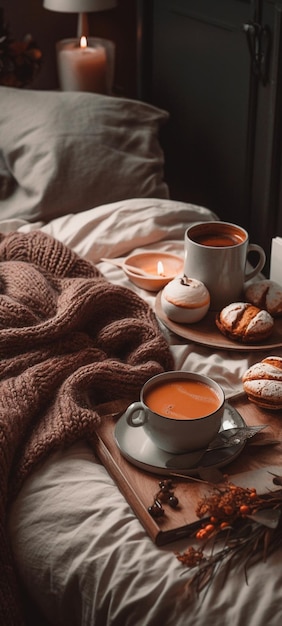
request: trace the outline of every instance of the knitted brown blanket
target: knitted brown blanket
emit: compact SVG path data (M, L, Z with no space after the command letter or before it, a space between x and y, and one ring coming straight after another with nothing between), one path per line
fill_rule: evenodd
M0 624L4 626L19 626L25 622L21 611L19 588L7 528L7 516L9 503L16 495L28 473L52 450L69 444L82 437L91 442L100 418L94 407L101 403L121 398L137 399L141 387L148 378L164 370L173 368L172 358L165 340L160 332L154 314L143 300L130 290L108 283L91 263L80 258L66 246L38 231L27 234L13 233L5 236L0 234L0 492Z

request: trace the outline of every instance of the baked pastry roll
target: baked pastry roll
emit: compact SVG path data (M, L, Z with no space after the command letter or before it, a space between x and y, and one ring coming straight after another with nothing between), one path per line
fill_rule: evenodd
M168 283L164 288L161 295L161 304L163 310L169 319L179 323L194 323L200 321L206 314L210 305L210 295L205 285L200 280L184 277L177 277Z
M266 311L246 302L236 302L228 305L219 312L216 317L216 324L219 330L230 339L244 343L258 343L264 340L270 336L273 330L274 325L274 321L271 315Z
M276 410L282 409L282 357L276 356L269 356L249 368L245 373L242 379L244 389L249 399L250 400L260 406L267 409Z
M246 301L251 303L258 307L266 310L270 313L272 317L277 317L282 316L282 286L276 282L271 280L266 279L252 284L246 289L245 294Z

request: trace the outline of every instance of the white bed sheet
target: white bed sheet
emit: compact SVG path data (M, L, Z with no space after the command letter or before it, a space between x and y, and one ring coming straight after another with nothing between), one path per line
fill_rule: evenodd
M10 518L10 533L14 552L20 574L30 594L52 625L59 626L157 626L162 623L166 626L231 626L279 626L282 615L282 584L281 551L272 555L266 562L250 568L248 586L245 582L243 568L232 572L226 582L218 575L210 587L197 598L186 597L184 586L191 573L176 560L174 550L187 547L187 540L160 549L154 545L104 467L97 460L85 442L78 442L68 450L55 453L29 477L13 506ZM28 232L32 229L39 228L67 244L78 253L96 263L109 281L133 288L154 308L155 295L137 288L127 278L121 270L99 261L101 257L124 257L133 250L159 249L183 254L184 232L191 222L215 219L216 215L204 208L169 200L135 199L98 207L89 211L56 219L49 224L29 224L18 219L0 223L0 230ZM174 336L164 329L175 360L175 369L192 370L212 376L221 384L227 395L241 389L241 377L246 368L263 356L256 352L212 351Z

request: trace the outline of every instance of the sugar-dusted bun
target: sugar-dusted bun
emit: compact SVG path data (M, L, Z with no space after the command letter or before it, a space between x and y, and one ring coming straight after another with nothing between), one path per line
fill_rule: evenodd
M269 356L249 368L245 373L242 379L244 389L248 397L251 401L264 408L275 410L282 409L282 357Z
M194 323L205 317L210 305L210 296L208 291L204 284L200 281L192 278L188 278L184 277L178 277L169 282L164 288L161 295L161 304L164 312L168 318L179 323Z
M272 317L277 317L282 316L282 286L275 282L271 280L266 279L252 284L246 289L245 294L246 301L251 303L258 307L266 310L270 313Z
M228 305L219 312L216 317L216 324L220 331L229 338L242 343L257 343L269 337L272 332L274 324L274 320L268 312L260 309L250 303L244 302L236 302Z

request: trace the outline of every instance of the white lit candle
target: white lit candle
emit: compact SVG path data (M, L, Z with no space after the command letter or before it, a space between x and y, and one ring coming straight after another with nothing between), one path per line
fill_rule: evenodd
M58 68L61 88L65 91L84 91L102 93L107 93L107 57L105 48L98 44L94 46L87 45L86 37L81 37L79 47L76 40L68 40L60 42L58 49Z
M164 267L162 261L158 261L157 266L157 270L158 276L165 276L164 269Z

